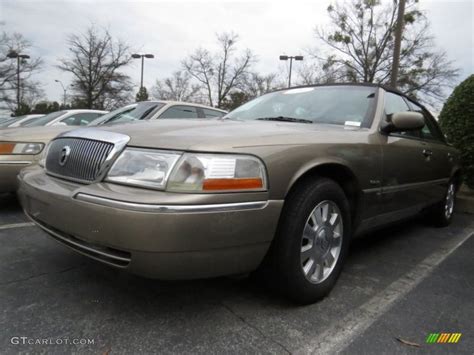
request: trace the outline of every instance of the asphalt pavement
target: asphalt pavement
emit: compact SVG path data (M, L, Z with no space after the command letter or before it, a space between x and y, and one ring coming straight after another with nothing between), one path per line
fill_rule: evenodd
M167 282L145 279L116 270L77 254L56 242L26 220L14 196L0 194L0 353L80 353L103 354L134 353L237 354L270 353L275 354L338 353L351 354L474 353L474 235L474 215L457 214L451 226L443 229L433 228L417 219L353 240L348 261L334 290L324 300L309 306L297 306L270 292L250 278L223 278L193 281ZM462 333L458 343L425 343L430 333Z

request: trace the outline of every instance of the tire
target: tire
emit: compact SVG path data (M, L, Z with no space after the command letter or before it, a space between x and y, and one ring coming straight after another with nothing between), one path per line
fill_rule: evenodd
M299 304L307 304L315 302L326 296L332 289L340 273L347 254L351 235L351 223L349 203L341 187L332 180L325 178L313 178L302 182L295 190L291 192L285 203L280 220L276 235L263 266L263 274L269 286L278 291ZM310 265L312 259L314 263Z
M435 205L428 210L427 219L429 223L437 227L445 227L451 224L455 209L456 191L456 186L455 181L450 181L448 185L444 199Z

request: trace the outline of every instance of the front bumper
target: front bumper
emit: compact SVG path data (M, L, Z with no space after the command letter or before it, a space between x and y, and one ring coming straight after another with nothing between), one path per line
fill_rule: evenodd
M17 177L20 171L24 168L32 164L36 161L34 156L30 155L0 155L0 193L8 192L12 192L16 191L17 187Z
M257 268L266 253L275 233L283 201L267 201L267 193L206 195L176 194L108 184L80 185L48 176L38 166L23 170L20 175L18 195L25 212L30 218L57 240L81 253L110 265L126 269L136 274L163 279L191 279L249 272Z

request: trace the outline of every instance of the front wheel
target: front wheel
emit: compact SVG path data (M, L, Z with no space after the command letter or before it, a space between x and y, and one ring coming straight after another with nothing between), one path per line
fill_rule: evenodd
M268 278L273 286L293 300L303 304L312 303L322 298L328 294L334 285L339 275L347 253L351 231L350 214L349 204L343 191L338 184L328 178L318 178L314 180L308 180L303 183L292 192L286 202L275 239L270 249L266 266L268 270Z

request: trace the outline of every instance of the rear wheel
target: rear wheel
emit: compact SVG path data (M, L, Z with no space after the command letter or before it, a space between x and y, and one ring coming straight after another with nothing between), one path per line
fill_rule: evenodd
M456 186L455 182L451 181L448 186L444 199L439 203L430 208L428 215L429 221L434 225L439 227L443 227L447 226L451 223L455 208Z
M308 180L303 183L291 193L285 204L276 236L263 267L267 268L265 274L273 287L277 289L296 302L305 304L315 302L328 294L334 285L339 275L347 253L351 232L349 205L346 196L338 184L328 178L319 178L315 180Z

